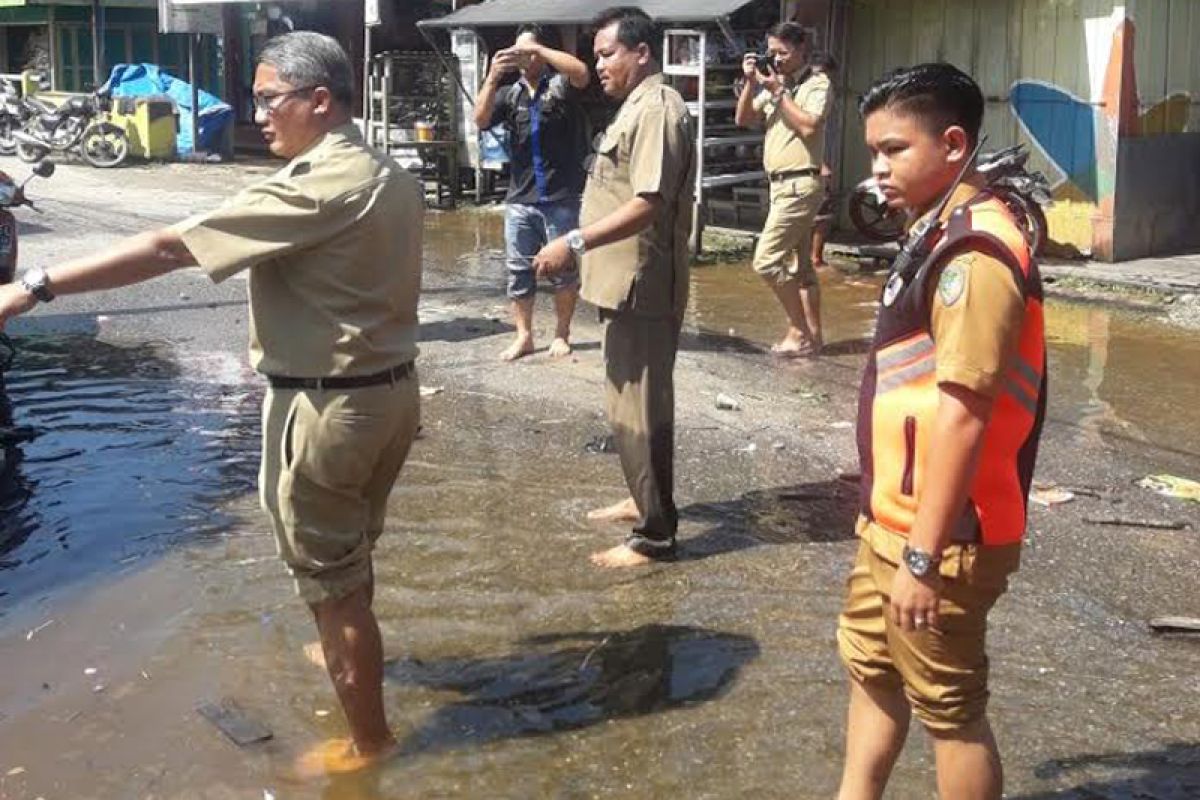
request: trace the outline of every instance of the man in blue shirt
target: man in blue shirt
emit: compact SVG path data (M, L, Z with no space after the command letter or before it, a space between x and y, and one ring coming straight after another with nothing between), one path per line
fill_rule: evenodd
M533 258L545 244L577 228L582 191L586 177L585 162L588 151L587 121L579 98L591 79L587 66L574 56L546 44L552 32L532 23L521 26L514 46L497 52L477 100L475 122L481 129L502 125L509 131L511 183L506 198L506 238L508 286L517 332L515 341L500 356L509 362L534 352L532 317L537 284ZM556 358L570 354L570 324L578 295L579 274L577 266L549 279L555 291L556 333L548 353ZM521 78L506 87L499 86L504 76L517 69Z

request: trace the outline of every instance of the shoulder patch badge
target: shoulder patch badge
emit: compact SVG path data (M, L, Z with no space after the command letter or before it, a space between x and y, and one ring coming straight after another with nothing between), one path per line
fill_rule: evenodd
M965 293L967 277L965 264L955 261L945 267L940 277L937 291L943 306L949 307L959 301Z

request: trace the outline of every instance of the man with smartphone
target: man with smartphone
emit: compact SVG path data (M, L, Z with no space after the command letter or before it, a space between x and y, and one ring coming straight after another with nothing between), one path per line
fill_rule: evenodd
M496 53L476 104L475 123L482 129L502 125L508 130L511 147L511 181L506 197L505 233L508 274L507 293L512 303L516 339L500 354L503 361L514 361L535 352L532 321L537 282L532 259L545 244L578 227L581 197L586 177L584 165L588 150L587 120L581 103L582 91L590 84L590 71L582 61L562 49L553 30L530 22L520 27L515 45ZM548 278L555 295L556 330L548 352L554 358L571 354L570 330L579 290L579 270L570 269ZM519 73L518 81L501 87L502 80L514 71Z
M740 93L735 120L742 127L765 127L764 164L770 183L770 210L754 256L754 269L770 285L788 317L788 329L783 339L771 348L774 354L790 357L818 355L822 345L819 284L811 259L811 238L815 216L823 195L820 179L820 167L825 148L825 124L829 106L830 80L827 74L807 69L812 49L804 27L788 21L775 26L768 34L768 57L748 53L742 62L746 81Z

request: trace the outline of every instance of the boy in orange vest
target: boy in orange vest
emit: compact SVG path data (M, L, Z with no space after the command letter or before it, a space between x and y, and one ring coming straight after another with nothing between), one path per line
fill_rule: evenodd
M1003 787L998 749L986 716L988 663L984 645L987 615L1017 566L1026 522L1026 503L1046 406L1045 355L1041 281L1024 237L1004 204L989 193L982 177L973 171L984 107L982 94L972 79L949 64L926 64L890 73L868 90L860 104L873 171L892 207L906 210L914 221L886 285L860 397L858 439L863 476L858 551L838 629L839 651L851 677L846 759L839 800L880 798L914 714L933 737L939 794L947 800L999 800Z

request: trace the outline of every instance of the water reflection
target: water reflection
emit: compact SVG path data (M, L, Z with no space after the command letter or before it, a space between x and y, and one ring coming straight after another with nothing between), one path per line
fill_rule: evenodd
M84 336L18 339L18 355L6 378L0 439L4 446L3 482L0 486L0 579L5 602L85 577L112 572L182 538L221 530L230 521L217 510L227 499L252 491L257 469L257 396L244 385L240 367L214 358L211 363L175 363L164 360L152 346L113 347Z
M759 656L759 645L749 637L687 626L653 624L626 631L592 632L539 636L521 641L524 651L502 657L451 659L429 662L409 660L390 663L386 674L391 681L457 692L469 698L441 707L403 742L403 749L409 754L469 746L506 738L539 735L582 728L614 719L647 715L717 698L728 690L742 667Z

